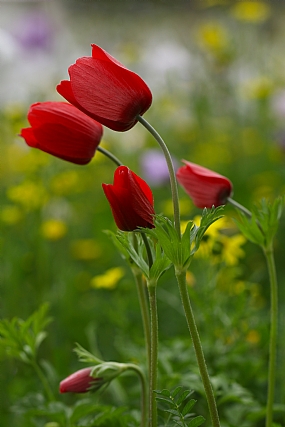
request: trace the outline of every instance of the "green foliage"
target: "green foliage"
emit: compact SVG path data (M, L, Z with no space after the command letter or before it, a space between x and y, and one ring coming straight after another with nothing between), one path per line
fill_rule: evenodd
M12 320L4 319L0 321L0 353L2 357L15 358L28 364L36 358L38 348L48 334L43 329L51 322L52 318L47 316L48 308L48 304L44 304L25 321L18 318L13 318Z
M273 241L277 231L282 212L284 203L284 197L279 197L272 203L263 199L260 204L253 207L252 217L250 218L240 211L239 218L236 222L241 231L247 239L265 249L269 249L272 245Z
M210 226L222 216L220 214L223 209L223 205L219 207L210 209L204 209L202 214L200 226L196 226L192 221L188 222L185 230L182 236L179 237L173 223L167 218L161 215L156 215L155 220L155 228L150 230L146 230L147 233L157 239L166 255L173 264L176 269L186 270L189 266L193 256L198 249L199 249L200 243L205 233Z
M191 394L192 396L193 391L183 389L181 385L170 391L167 389L159 390L154 391L157 395L156 399L163 404L163 411L168 414L168 419L165 425L169 426L192 427L197 427L201 425L205 420L203 416L195 416L190 412L196 403L197 401L194 399L190 399ZM171 420L173 424L169 424Z
M149 229L145 229L141 228L141 233L145 233L145 238L147 241L148 248L151 252L152 264L153 265L149 266L149 259L145 259L147 255L146 250L145 241L139 233L133 233L135 232L127 233L118 231L116 235L110 231L108 233L115 245L119 250L121 254L127 261L131 267L135 264L141 271L148 280L149 284L151 282L156 283L160 277L166 270L170 268L171 264L170 260L166 257L159 244L156 244L152 239L148 239L147 234L151 234Z

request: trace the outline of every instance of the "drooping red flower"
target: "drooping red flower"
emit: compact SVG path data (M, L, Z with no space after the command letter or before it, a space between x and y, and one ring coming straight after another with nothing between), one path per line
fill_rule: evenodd
M150 228L154 228L153 220L154 210L154 202L152 192L148 184L133 172L127 166L119 166L116 170L114 176L114 181L113 185L109 184L102 184L103 190L110 204L115 222L118 228L123 231L134 231L139 227Z
M30 147L37 148L52 155L76 164L84 165L91 161L100 142L103 133L103 129L102 125L84 114L72 105L65 102L43 102L31 105L28 114L28 119L31 127L22 129L20 135Z
M102 378L94 378L91 376L92 368L88 367L77 371L66 378L60 382L60 386L59 389L60 393L64 393L68 392L75 393L84 393L89 391L92 389L100 388L100 386L104 384Z
M216 207L225 204L233 191L233 185L229 179L217 173L196 164L184 160L185 165L179 168L176 174L178 182L179 182L198 208L210 208L214 205Z
M85 113L105 126L117 131L126 131L133 127L137 121L137 115L143 115L149 108L152 102L152 95L150 90L144 81L135 73L126 68L114 58L97 45L92 44L92 57L81 57L72 65L68 69L70 80L63 80L57 87L57 91L68 101Z

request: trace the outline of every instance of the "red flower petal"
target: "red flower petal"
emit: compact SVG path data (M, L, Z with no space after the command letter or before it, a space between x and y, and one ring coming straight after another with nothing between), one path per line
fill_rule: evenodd
M94 378L90 375L92 371L92 368L84 368L72 374L60 382L60 393L72 392L73 393L84 393L89 391L94 383L103 380L100 378Z
M24 138L26 142L29 146L34 147L60 158L78 164L86 164L91 160L101 139L103 130L102 125L98 123L77 109L73 105L61 102L45 102L33 104L30 108L28 114L28 119L31 125L31 128L22 129L20 136Z
M231 181L227 178L219 174L208 169L190 162L184 161L185 165L178 169L176 174L178 182L181 184L187 193L192 199L195 205L200 208L211 208L213 205L217 207L226 203L228 197L232 194L233 188Z
M147 184L133 172L125 166L121 166L116 169L114 176L114 185L103 184L102 186L106 196L110 204L115 221L119 229L126 231L132 231L140 227L153 228L153 217L154 213L152 192Z
M78 59L75 64L71 65L68 70L70 77L70 86L67 81L62 81L57 87L57 91L70 102L82 111L109 128L118 131L126 131L135 125L137 121L137 115L143 115L151 105L152 97L150 90L143 80L136 74L126 68L105 51L98 46L92 44L92 57L83 57Z

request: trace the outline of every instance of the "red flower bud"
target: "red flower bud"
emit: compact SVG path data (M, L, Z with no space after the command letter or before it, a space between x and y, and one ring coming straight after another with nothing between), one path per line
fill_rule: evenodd
M198 208L210 208L214 205L216 207L225 204L232 193L233 189L231 181L227 178L217 173L196 164L184 160L185 165L179 168L176 174L178 181L182 186Z
M133 127L137 121L136 115L143 115L148 109L152 102L152 95L150 90L144 81L135 73L126 68L114 58L97 45L92 44L92 57L81 57L72 65L68 69L70 81L64 80L57 86L57 90L63 97L82 111L105 126L117 131L125 131Z
M66 378L60 382L60 393L72 392L73 393L84 393L89 391L92 389L96 389L103 385L103 382L102 378L94 378L90 375L93 368L89 367L77 371Z
M154 228L153 220L154 210L154 204L152 192L146 182L125 166L119 166L116 170L114 176L114 184L102 184L104 192L110 204L115 221L119 229L123 231L134 231L139 227L150 228Z
M102 125L84 114L72 105L64 102L45 102L41 103L36 103L31 106L28 113L28 119L31 127L22 129L20 136L24 138L27 144L32 147L36 148L60 158L76 164L84 165L90 162L102 137L103 129Z

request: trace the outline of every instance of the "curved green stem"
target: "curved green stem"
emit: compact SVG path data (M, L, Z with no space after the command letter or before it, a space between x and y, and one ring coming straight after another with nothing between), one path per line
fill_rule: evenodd
M268 269L270 281L271 306L270 319L270 329L269 352L268 384L267 402L266 417L266 427L272 427L273 414L274 394L276 375L276 356L277 342L278 320L278 296L277 281L275 264L273 251L272 246L264 250L265 255L267 262Z
M229 202L230 204L238 209L250 218L252 218L252 214L249 210L239 203L233 199L229 197L227 200L228 204Z
M100 146L98 146L97 149L97 151L101 152L103 154L111 160L118 166L122 166L123 164L117 157L107 150Z
M141 422L140 426L143 427L147 427L147 391L146 380L144 375L140 367L134 364L127 364L128 369L132 370L136 372L140 379L142 392L141 397Z
M158 360L158 317L157 312L156 289L156 284L148 283L148 288L150 305L151 321L151 357L150 362L149 385L149 427L157 427L157 408L155 395L154 390L158 389L157 388L157 382Z
M50 386L46 378L46 377L42 371L36 360L32 360L31 363L31 364L35 371L42 384L45 391L47 397L50 402L55 400L55 399Z
M199 369L205 392L213 427L220 427L220 422L214 395L208 372L206 363L200 339L194 316L187 288L186 279L186 270L179 271L176 269L175 273L179 287L182 303L193 344Z
M164 141L158 133L143 117L138 115L137 118L140 123L147 129L156 140L159 144L163 151L167 164L169 172L172 196L173 205L174 213L174 220L175 228L180 239L181 239L180 218L179 204L178 193L178 189L176 177L174 168L171 156L169 151Z

